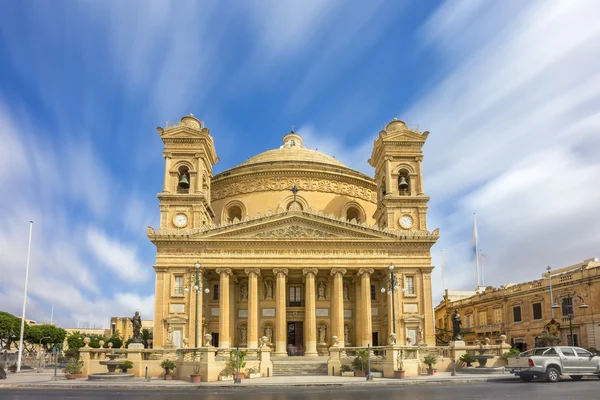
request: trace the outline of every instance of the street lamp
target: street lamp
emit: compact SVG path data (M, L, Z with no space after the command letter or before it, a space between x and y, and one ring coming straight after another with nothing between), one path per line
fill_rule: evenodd
M199 262L194 265L195 273L195 277L193 289L196 295L195 300L195 336L194 340L195 348L198 348L198 328L199 320L198 322L199 312L199 303L198 294L201 293L200 279L199 274L200 276L200 270L201 266ZM206 286L204 292L208 294L210 291L208 285L204 285L205 278L203 276L203 286ZM189 292L190 290L187 286L184 292Z
M579 298L581 304L578 308L583 309L589 308L582 296L575 293L570 295L570 293L566 295L557 296L551 309L557 309L562 307L556 303L559 299L563 299L562 303L564 304L564 299L568 299L567 309L568 313L567 317L568 317L569 321L570 337L570 346L574 346L573 327L572 322L574 317L573 308L573 298L575 297ZM564 307L565 305L563 304L563 317L564 315Z
M395 303L395 292L399 289L399 285L397 275L394 273L395 267L392 263L388 267L390 273L390 277L388 283L388 288L382 287L380 292L384 293L391 294L392 298L392 333L396 333L395 329L396 329ZM404 287L401 291L405 291Z

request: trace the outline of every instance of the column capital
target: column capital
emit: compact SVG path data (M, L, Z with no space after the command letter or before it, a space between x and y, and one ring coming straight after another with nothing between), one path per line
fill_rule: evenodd
M257 276L261 275L260 274L260 269L258 268L246 268L245 271L246 274L250 276L250 274L255 274Z
M358 276L362 276L364 274L368 274L369 276L373 274L374 273L374 269L372 268L360 268L357 273Z
M424 158L423 156L416 156L415 159L415 161L420 162L422 162Z
M288 275L288 269L286 268L275 268L274 267L273 272L275 275L276 276L281 273L282 274L286 276Z
M162 154L165 159L168 158L172 157L172 154L169 152L163 152L163 154Z
M329 274L334 276L339 273L342 275L345 275L347 271L345 268L332 268Z
M309 274L316 276L318 272L318 269L316 268L304 268L302 271L303 275L305 276Z
M217 274L221 275L223 274L232 275L232 271L231 268L216 268L216 270L215 270Z

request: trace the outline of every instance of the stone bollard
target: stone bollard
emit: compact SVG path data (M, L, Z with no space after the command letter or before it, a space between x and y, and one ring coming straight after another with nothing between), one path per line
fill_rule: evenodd
M340 370L341 366L341 362L340 357L341 349L335 345L329 348L329 352L330 356L328 362L328 375L333 376L331 375L341 376L341 372ZM334 338L338 338L335 335Z

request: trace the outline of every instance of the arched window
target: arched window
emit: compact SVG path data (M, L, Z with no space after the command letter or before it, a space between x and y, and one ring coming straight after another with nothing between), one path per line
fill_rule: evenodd
M351 222L354 218L357 222L362 222L361 217L361 212L355 207L349 207L346 212L346 220Z
M181 166L178 170L178 179L177 192L180 193L189 193L190 183L190 177L189 170L187 166Z
M227 210L227 218L229 222L233 222L236 218L241 221L242 219L242 212L241 208L237 205L231 205Z

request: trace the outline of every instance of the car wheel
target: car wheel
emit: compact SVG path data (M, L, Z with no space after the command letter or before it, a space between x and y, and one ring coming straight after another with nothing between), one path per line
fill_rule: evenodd
M550 367L547 369L546 376L546 381L551 382L555 382L559 381L560 377L560 373L558 369L554 367Z
M569 377L573 380L579 381L580 380L584 377L580 375L572 375Z
M534 376L532 375L520 375L520 377L523 381L527 382L531 382L533 380Z

